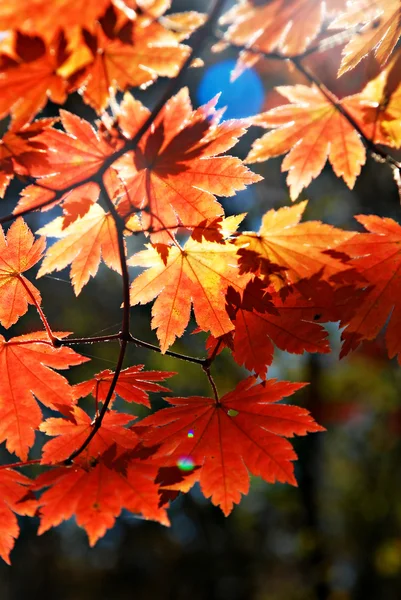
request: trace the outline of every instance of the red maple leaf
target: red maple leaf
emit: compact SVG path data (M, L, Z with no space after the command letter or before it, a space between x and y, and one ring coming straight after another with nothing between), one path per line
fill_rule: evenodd
M40 178L41 185L55 190L59 190L68 187L96 174L102 164L109 155L113 153L114 149L88 122L71 113L60 109L60 118L65 131L49 129L37 136L36 140L44 145L47 150L46 155L46 161L39 164L33 164L30 169L30 175Z
M37 507L37 503L34 497L29 493L29 489L31 482L28 478L14 470L2 468L0 471L0 495L1 499L0 506L0 556L9 564L11 564L9 556L19 532L19 526L15 513L22 515L34 516Z
M392 219L371 215L357 215L357 219L366 229L369 233L357 234L338 248L351 257L350 265L362 276L365 282L364 290L359 299L358 308L350 318L342 314L342 325L347 325L342 335L344 341L341 356L356 348L362 340L371 340L375 338L384 326L390 315L386 333L386 346L390 358L397 356L401 363L401 342L400 334L401 314L399 300L401 289L401 226Z
M164 456L165 466L181 465L183 469L196 465L201 467L198 472L202 491L206 497L211 497L213 504L220 505L226 516L232 510L233 504L239 502L241 494L247 494L249 487L248 471L270 483L277 481L290 483L296 485L293 468L296 455L290 443L284 438L323 430L312 418L307 410L294 406L274 404L285 396L289 396L305 385L300 383L281 382L270 380L259 384L251 377L239 384L236 389L218 400L204 397L176 398L165 398L174 407L161 410L141 422L139 426L150 427L143 435L144 444L149 446L160 445L160 449L154 454L155 460Z
M114 389L113 398L117 394L126 401L141 404L150 407L149 397L147 392L169 392L169 389L157 383L177 374L173 372L157 371L143 371L144 365L135 365L121 371L116 385ZM81 398L91 394L96 398L98 402L104 402L108 394L111 382L115 373L109 370L105 370L95 375L93 379L75 385L73 393L75 399Z
M33 446L35 438L35 430L39 429L42 419L42 413L35 398L48 407L66 414L70 414L73 404L72 389L65 378L51 369L66 369L73 365L77 365L89 360L67 347L54 348L48 339L47 334L40 332L35 332L6 340L0 335L0 371L3 375L0 379L0 442L6 441L6 446L9 451L14 453L23 460L27 459L29 449ZM66 337L67 333L56 332L57 337Z
M130 461L126 474L121 473L102 461L89 470L77 466L57 468L40 476L36 481L35 489L48 488L39 499L40 519L39 535L75 515L78 525L86 529L91 547L112 527L123 508L148 519L157 521L165 525L169 524L165 509L159 507L158 485L154 483L158 469L142 460Z

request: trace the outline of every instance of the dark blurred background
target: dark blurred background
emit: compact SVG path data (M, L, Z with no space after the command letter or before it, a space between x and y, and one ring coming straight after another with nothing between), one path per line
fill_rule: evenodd
M228 518L203 498L198 488L171 504L171 529L124 513L111 531L90 550L85 534L72 520L38 538L36 519L21 519L22 533L12 554L12 567L0 564L0 600L55 598L62 600L398 600L401 595L401 373L397 364L387 359L381 338L364 346L346 360L338 361L340 333L334 324L330 328L333 352L327 356L308 355L296 357L277 351L269 376L311 383L295 400L309 409L328 432L296 439L298 488L253 479L250 493ZM248 116L280 103L273 86L305 82L283 62L263 61L230 85L229 78L237 53L231 49L215 55L210 50L214 40L208 40L203 56L205 67L191 70L186 79L195 106L222 92L220 106L228 105L227 118ZM102 265L98 277L90 282L76 300L66 271L39 280L44 308L53 329L73 331L78 336L117 332L120 325L121 279ZM328 167L301 197L310 199L306 218L322 220L348 229L357 227L352 215L371 212L400 219L399 197L389 168L369 158L352 192ZM253 167L266 179L224 203L227 214L247 212L246 229L258 228L264 211L290 203L280 158ZM132 347L125 365L144 363L148 369L176 370L181 374L170 381L174 394L209 394L208 382L198 367ZM339 97L361 90L368 77L368 62L336 81L341 48L308 59L308 64ZM114 368L118 347L112 343L77 348L93 360L89 363L71 370L71 382L78 382L105 368ZM225 393L247 374L224 352L212 368L219 391ZM150 306L132 309L133 333L149 341L156 340L150 328ZM174 349L198 356L204 355L204 336L190 335L195 323ZM12 331L13 335L42 328L33 307ZM69 98L65 108L93 121L96 117L76 93ZM146 91L133 92L150 108L167 84L163 80ZM208 9L205 0L176 0L172 10ZM241 157L245 157L254 138L262 133L254 128L234 150ZM56 209L52 213L33 214L27 220L35 230L58 214ZM22 184L15 182L1 213L11 211ZM130 254L142 245L143 239L129 239ZM31 458L37 456L43 437L40 433ZM1 447L2 462L15 460ZM46 115L57 114L58 106L48 105ZM134 414L145 415L148 411L133 407ZM155 398L154 407L162 406L162 400Z

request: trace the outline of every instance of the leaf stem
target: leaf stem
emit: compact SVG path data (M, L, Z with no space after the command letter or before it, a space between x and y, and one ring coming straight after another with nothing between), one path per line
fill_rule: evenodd
M57 339L54 335L46 317L42 309L34 295L27 284L23 276L18 275L18 279L23 286L36 309L43 324L51 342L53 346L57 347Z
M2 469L6 469L20 467L26 467L35 464L39 464L41 463L41 459L31 459L33 460L21 461L9 464L0 465L0 470Z

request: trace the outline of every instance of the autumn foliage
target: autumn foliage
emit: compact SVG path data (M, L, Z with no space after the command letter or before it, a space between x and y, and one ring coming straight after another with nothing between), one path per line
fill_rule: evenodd
M249 489L250 475L295 485L294 464L296 454L288 438L324 430L305 408L297 406L298 392L305 384L273 380L268 376L276 348L295 354L331 352L325 323L336 322L343 328L341 357L356 349L363 340L373 340L385 325L388 357L401 356L401 228L393 219L359 214L354 232L303 218L307 200L273 210L267 202L259 231L245 231L243 214L226 217L221 201L262 180L251 166L281 155L291 201L295 201L329 162L335 174L351 189L370 155L386 163L398 183L400 168L395 151L401 147L401 105L400 60L401 10L398 0L240 0L225 14L222 0L211 1L207 14L172 12L170 0L2 0L0 7L0 117L10 119L0 145L0 196L8 198L10 181L17 177L24 185L12 214L0 216L0 224L12 224L0 234L0 323L7 331L30 310L38 310L44 329L15 336L0 336L0 440L14 457L0 469L1 509L0 554L7 563L19 531L16 515L40 516L39 534L74 516L93 544L111 528L123 508L168 526L167 505L199 481L201 492L227 515ZM239 50L234 78L250 67L258 68L266 58L289 61L302 82L276 88L281 104L241 120L225 120L216 98L194 109L184 77L211 36L217 53L228 46ZM42 305L40 277L69 267L72 288L78 297L102 261L121 276L121 326L114 334L77 339L72 332L54 331ZM149 370L143 364L125 364L129 343L196 364L210 383L210 397L176 397L170 394L179 373ZM307 59L334 45L343 45L339 78L363 60L374 63L373 75L355 95L337 98L314 73ZM96 373L87 381L72 385L65 376L69 369L90 359L78 352L83 343L120 343L116 368ZM222 351L249 372L234 390L221 396L213 378L213 362ZM58 118L40 118L48 99L62 107L70 94L77 91L93 113L93 124L61 108ZM157 345L137 338L131 319L138 305L153 304L150 328L156 331ZM115 407L115 398L151 409L150 393L161 392L169 406L140 419ZM135 97L135 87L145 88L161 77L172 80L152 111ZM188 328L207 334L196 358L170 349ZM241 137L254 126L262 129L244 161L228 154ZM35 235L23 220L26 213L59 209ZM29 458L39 430L47 436L39 458ZM143 247L128 256L126 237L135 235ZM36 479L26 477L23 468L38 463ZM131 278L128 266L140 267L143 271ZM53 416L44 418L41 406L51 409ZM291 405L280 401L295 394ZM36 282L31 269L38 268Z

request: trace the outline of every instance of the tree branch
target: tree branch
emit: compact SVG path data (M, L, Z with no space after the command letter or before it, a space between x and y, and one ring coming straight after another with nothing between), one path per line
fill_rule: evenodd
M213 378L210 372L210 365L208 365L204 364L202 367L208 379L210 384L213 391L213 394L217 404L221 403L220 402L217 388Z

